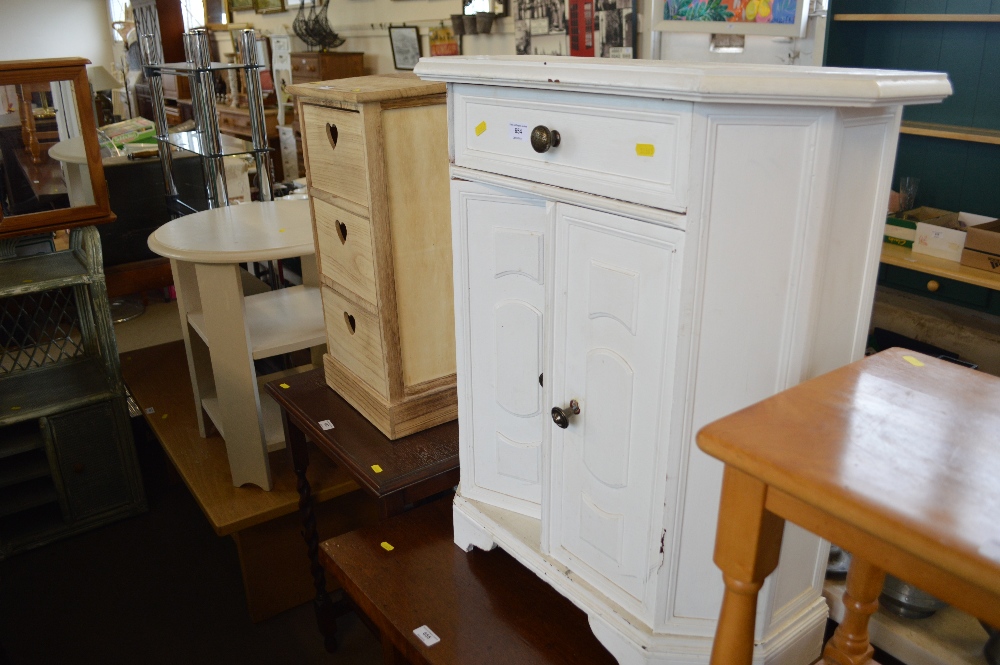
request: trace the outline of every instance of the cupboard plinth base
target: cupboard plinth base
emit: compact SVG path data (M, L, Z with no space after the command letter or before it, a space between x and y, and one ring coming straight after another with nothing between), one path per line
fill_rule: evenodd
M393 440L454 420L458 417L456 384L454 374L439 381L429 390L406 396L395 402L388 401L357 378L348 369L329 354L323 356L326 384L335 390L384 434Z
M456 546L469 551L473 546L491 550L490 544L498 545L519 562L544 580L588 615L591 630L604 647L623 665L709 665L713 636L655 631L554 559L540 551L541 524L539 520L462 497L460 488L453 507ZM820 655L828 611L823 597L817 597L815 601L755 644L753 665L798 665L815 661Z

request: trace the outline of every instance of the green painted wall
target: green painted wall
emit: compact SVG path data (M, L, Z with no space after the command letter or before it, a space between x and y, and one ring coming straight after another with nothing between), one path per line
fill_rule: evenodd
M1000 23L959 23L845 22L832 20L837 13L931 13L1000 14L1000 0L831 0L830 4L825 65L832 66L937 71L948 72L955 94L940 104L909 106L904 110L904 120L1000 130ZM909 135L900 136L895 176L916 176L922 180L916 204L1000 217L1000 146Z

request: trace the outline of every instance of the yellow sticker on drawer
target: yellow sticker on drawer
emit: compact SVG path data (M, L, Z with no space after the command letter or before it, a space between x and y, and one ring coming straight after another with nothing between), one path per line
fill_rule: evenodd
M374 473L379 474L377 473L382 473L383 469L377 464L373 464L375 465L371 465L371 469L372 469Z
M650 157L654 156L655 150L655 146L652 144L636 143L636 152L637 156L644 157Z
M383 541L380 546L387 551L392 551L394 550L394 546L387 542Z
M477 136L481 135L486 131L487 127L486 122L482 120L475 128L475 132Z

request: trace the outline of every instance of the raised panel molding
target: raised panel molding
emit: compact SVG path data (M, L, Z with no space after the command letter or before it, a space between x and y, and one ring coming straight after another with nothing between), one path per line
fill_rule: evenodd
M591 497L584 493L581 504L581 523L580 530L582 539L594 548L605 555L618 565L622 564L622 555L624 528L624 516L620 514L613 514L600 509Z
M527 303L516 301L504 301L495 308L495 323L496 357L507 361L496 363L496 387L497 403L509 413L524 418L535 416L541 412L541 389L537 378L541 372L541 337L542 313Z
M590 266L590 318L608 317L618 321L634 336L636 331L636 320L638 311L639 275L633 271L607 265L592 260Z
M495 276L499 278L511 275L521 275L533 280L539 284L543 284L543 248L542 235L534 232L505 228L497 228L493 230L495 270Z
M513 441L497 431L497 469L499 474L534 484L540 482L540 469L541 465L540 452L540 442L530 443L522 443Z
M595 349L588 352L586 395L582 416L584 433L583 437L584 461L594 478L610 488L624 488L628 483L628 477L633 409L632 395L634 379L634 372L626 360L616 353L607 349Z

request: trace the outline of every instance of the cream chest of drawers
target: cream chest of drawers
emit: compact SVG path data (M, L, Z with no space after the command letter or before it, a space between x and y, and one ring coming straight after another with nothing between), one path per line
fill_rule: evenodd
M445 86L405 74L342 79L290 86L301 122L329 349L324 359L327 383L393 440L456 418L455 357Z
M622 664L706 665L724 588L712 559L722 467L695 448L694 435L702 425L863 355L902 104L938 102L951 91L946 76L923 73L604 60L525 56L422 59L415 72L425 79L448 82L461 480L454 506L455 543L464 548L501 546L587 612L594 633ZM827 545L794 525L785 529L781 564L760 593L754 663L801 665L818 659L826 614L821 592Z

